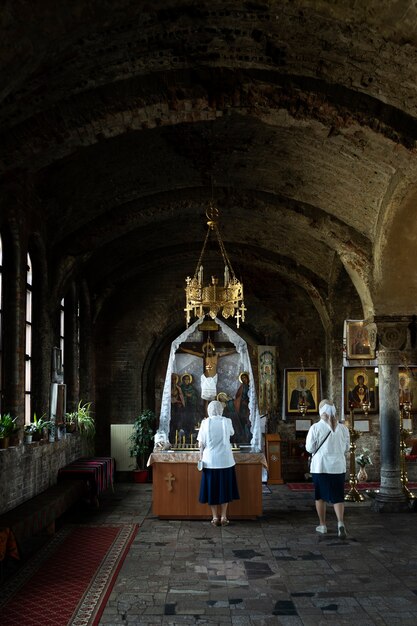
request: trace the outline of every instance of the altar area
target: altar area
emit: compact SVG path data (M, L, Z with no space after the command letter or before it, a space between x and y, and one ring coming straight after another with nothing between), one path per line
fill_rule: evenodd
M214 397L223 403L225 416L231 418L235 434L232 441L240 499L229 504L228 518L256 518L262 514L262 481L267 469L267 462L262 450L261 422L258 407L255 382L246 342L233 330L217 318L210 320L200 318L194 323L172 343L163 392L158 430L155 436L155 448L148 461L148 466L152 466L153 484L153 511L158 517L172 519L203 519L212 517L209 505L199 503L201 472L196 468L199 457L197 437L200 424L205 417L208 399L205 395L205 378L210 376Z
M153 468L153 513L160 518L173 519L208 519L212 517L208 504L200 504L198 500L201 477L201 473L197 468L199 451L167 451L151 453L147 464ZM240 499L230 503L228 509L228 518L233 519L254 519L262 515L262 469L267 467L265 456L261 453L233 452L236 463L236 473L239 491Z

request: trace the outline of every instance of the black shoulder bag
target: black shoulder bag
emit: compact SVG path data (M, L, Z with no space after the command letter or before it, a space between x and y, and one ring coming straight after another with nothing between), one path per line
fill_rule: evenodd
M313 457L318 451L325 442L331 433L331 431L329 431L325 438L323 440L315 451L309 456L308 461L308 468L310 471L311 462Z

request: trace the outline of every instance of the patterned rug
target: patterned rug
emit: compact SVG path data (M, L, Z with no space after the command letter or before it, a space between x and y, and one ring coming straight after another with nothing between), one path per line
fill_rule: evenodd
M286 483L286 486L292 491L313 491L315 486L311 483L305 482L307 483ZM379 489L381 483L377 482L361 482L356 485L357 490L375 489ZM408 483L408 487L411 489L415 489L417 487L417 483ZM345 483L345 490L347 493L350 489L349 483Z
M27 626L97 626L121 566L138 529L136 524L125 525L103 525L95 526L85 525L64 527L0 589L0 622L2 626L22 625Z

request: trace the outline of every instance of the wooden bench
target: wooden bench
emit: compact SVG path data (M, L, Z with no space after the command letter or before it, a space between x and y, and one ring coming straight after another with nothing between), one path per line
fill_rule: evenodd
M114 478L114 459L111 457L82 457L60 468L58 472L58 483L63 484L68 480L72 481L75 479L82 481L88 487L91 503L98 505L98 501L99 495L109 487L113 488Z
M43 531L53 535L55 528L55 521L75 503L85 496L85 484L80 480L72 480L59 483L0 516L0 527L10 529L16 540L20 554L24 551L24 545L27 540Z

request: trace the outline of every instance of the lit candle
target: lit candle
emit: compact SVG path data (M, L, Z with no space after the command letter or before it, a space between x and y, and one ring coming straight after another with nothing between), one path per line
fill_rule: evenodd
M183 437L183 441L182 441L184 446L185 446L186 440L185 434Z

